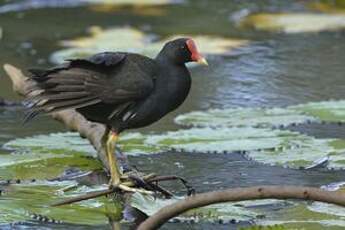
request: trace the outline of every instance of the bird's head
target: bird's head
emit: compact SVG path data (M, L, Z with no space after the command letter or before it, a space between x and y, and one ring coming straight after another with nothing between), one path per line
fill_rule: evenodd
M206 60L199 52L195 43L193 39L189 38L180 38L167 42L161 51L160 55L163 55L167 57L174 62L180 64L191 62L196 62L203 65L208 65L207 61Z

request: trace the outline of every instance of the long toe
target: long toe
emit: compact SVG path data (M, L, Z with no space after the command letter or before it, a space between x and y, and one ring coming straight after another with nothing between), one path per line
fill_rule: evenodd
M125 192L130 192L134 193L136 192L147 195L153 195L154 193L154 192L139 188L133 188L121 183L121 184L118 185L118 188Z

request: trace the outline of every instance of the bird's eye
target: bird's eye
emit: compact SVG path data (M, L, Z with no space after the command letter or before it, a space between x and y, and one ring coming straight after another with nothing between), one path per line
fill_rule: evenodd
M184 49L185 49L185 46L182 46L179 48Z

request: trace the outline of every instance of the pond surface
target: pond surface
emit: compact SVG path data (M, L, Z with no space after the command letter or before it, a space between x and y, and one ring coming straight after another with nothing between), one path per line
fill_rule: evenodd
M210 68L196 67L192 69L193 85L191 93L183 106L156 124L142 130L142 132L175 130L179 127L172 120L177 114L206 109L240 107L279 107L315 101L323 101L331 99L343 99L345 90L345 30L327 32L290 34L270 32L264 32L237 26L236 17L244 12L310 12L307 1L294 0L278 1L262 0L258 1L244 0L240 1L218 0L191 0L179 1L172 4L136 6L132 5L124 5L100 8L101 4L88 4L83 1L61 1L60 5L53 1L15 1L1 0L0 5L0 26L2 33L0 40L0 65L10 63L23 69L31 67L50 67L50 55L61 48L59 41L85 36L88 28L95 25L105 28L130 26L151 35L155 40L176 34L208 35L239 39L249 40L251 44L234 49L229 55L208 55ZM130 157L130 162L143 171L178 175L187 178L200 192L224 188L267 184L274 185L284 184L295 185L318 186L344 180L345 172L321 170L306 171L265 165L246 160L239 154L218 155L202 153L182 153L170 152L164 154ZM65 127L46 117L41 117L29 124L22 126L23 109L19 106L0 109L0 145L16 138L65 131ZM298 130L320 138L345 138L344 130L338 127L323 125L315 128L305 127ZM10 83L3 70L0 70L0 97L12 100L19 99L12 91ZM168 224L165 229L219 229L225 226L194 224ZM17 228L30 229L79 229L72 225L33 225L19 224ZM36 8L30 4L22 5L26 2L37 3ZM7 150L0 150L0 154L8 154ZM109 228L105 225L99 228Z

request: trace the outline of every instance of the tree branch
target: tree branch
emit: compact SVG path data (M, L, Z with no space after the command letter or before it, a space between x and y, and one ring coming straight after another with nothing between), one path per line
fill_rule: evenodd
M341 194L340 192L332 192L310 187L284 186L257 186L259 187L238 188L221 191L209 192L195 195L162 208L156 213L150 217L139 226L137 230L146 230L157 229L170 219L190 209L196 208L218 203L234 201L238 201L262 199L296 199L317 201L345 206L345 194Z

